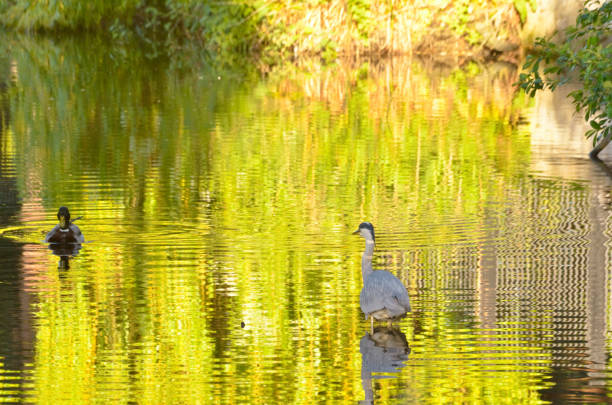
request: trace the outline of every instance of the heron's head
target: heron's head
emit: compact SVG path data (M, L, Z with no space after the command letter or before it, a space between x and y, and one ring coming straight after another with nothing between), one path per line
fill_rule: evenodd
M60 228L65 229L70 225L70 214L68 208L64 206L63 206L59 208L57 216L58 220L59 220Z
M358 230L352 233L354 234L358 234L362 237L368 241L374 241L375 237L374 228L372 224L368 222L362 222L359 226Z

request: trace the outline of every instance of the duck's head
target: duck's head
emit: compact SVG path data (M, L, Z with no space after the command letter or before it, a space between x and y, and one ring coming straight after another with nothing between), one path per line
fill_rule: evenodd
M354 234L358 234L362 237L368 241L374 241L375 239L374 227L373 226L370 222L362 222L359 226L358 230L352 233Z
M69 227L70 223L70 214L68 208L64 206L63 206L59 208L57 215L58 221L59 219L59 224L61 229L65 229Z

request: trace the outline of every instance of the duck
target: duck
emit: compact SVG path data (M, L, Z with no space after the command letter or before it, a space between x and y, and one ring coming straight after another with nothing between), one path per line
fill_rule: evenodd
M44 241L45 243L60 244L79 244L84 242L84 237L78 226L73 223L77 218L71 221L70 218L71 218L69 210L66 206L61 206L58 211L57 216L59 223L49 232L47 234Z

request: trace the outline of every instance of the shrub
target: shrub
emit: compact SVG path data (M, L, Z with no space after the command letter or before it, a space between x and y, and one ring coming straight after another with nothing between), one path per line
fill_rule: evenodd
M558 44L546 39L538 38L535 44L535 54L528 56L523 68L527 71L520 74L518 85L532 97L538 90L547 89L554 91L557 87L575 79L580 82L582 88L569 93L577 112L582 111L591 128L585 134L587 138L592 137L594 146L591 156L596 157L600 150L608 144L612 138L612 45L609 40L612 29L612 1L608 0L603 3L596 1L588 0L576 19L576 25L565 29L565 40Z

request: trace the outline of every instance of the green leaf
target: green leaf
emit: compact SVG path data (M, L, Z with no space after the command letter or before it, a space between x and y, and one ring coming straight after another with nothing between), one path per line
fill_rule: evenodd
M527 1L525 0L514 0L514 5L519 15L521 22L521 24L524 24L527 16Z

